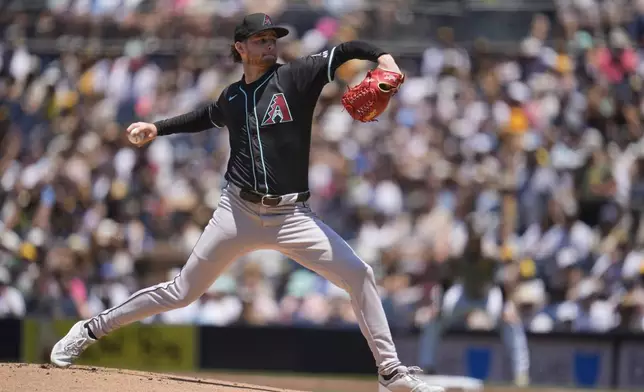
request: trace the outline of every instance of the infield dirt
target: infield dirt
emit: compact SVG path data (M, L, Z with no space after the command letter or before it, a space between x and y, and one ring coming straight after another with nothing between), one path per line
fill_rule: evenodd
M125 370L77 366L66 369L61 369L48 365L26 364L0 364L0 392L91 392L95 391L106 392L296 392L290 390L244 384L230 381L221 381L209 378L201 378Z
M250 374L219 372L188 374L167 374L120 369L115 369L85 366L73 366L67 369L62 369L46 364L0 363L0 392L176 392L296 392L300 391L319 392L377 392L377 384L375 378L371 380L342 378L286 375ZM573 389L565 388L529 388L495 387L485 386L485 392L582 392Z

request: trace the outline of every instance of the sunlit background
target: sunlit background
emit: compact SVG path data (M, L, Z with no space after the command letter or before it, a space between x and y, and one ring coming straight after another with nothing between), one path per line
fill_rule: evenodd
M406 83L377 123L355 124L339 102L348 85L357 84L373 64L359 60L347 62L322 94L315 113L310 172L311 206L325 222L341 234L375 271L391 327L410 340L410 361L417 361L419 331L436 319L444 292L463 279L472 284L499 286L532 339L554 339L552 357L572 358L561 376L542 369L543 356L533 351L532 381L541 383L608 387L640 385L644 360L622 352L624 335L636 338L644 329L644 147L642 143L644 2L635 0L292 0L1 0L0 5L0 318L42 320L86 318L124 301L133 291L175 277L218 203L228 153L227 129L164 137L141 149L130 146L123 131L131 122L157 120L183 113L217 98L224 87L240 78L243 71L228 55L234 26L245 13L265 12L292 31L280 44L281 62L322 51L348 40L365 39L391 52L407 76ZM240 258L196 303L146 320L143 323L226 327L350 329L361 339L347 293L278 253L258 250ZM459 358L439 369L440 373L513 381L490 355L503 355L494 315L483 305L452 325L456 331L493 331L473 335L492 345L480 359L490 366L482 373ZM492 275L459 274L455 264L494 263ZM594 376L578 376L579 349L589 357ZM444 341L468 344L468 333ZM583 349L565 346L577 336ZM481 246L467 246L474 238Z

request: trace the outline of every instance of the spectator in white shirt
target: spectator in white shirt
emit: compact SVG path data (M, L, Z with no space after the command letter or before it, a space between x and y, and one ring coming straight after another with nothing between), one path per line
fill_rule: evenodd
M26 311L25 301L20 291L14 287L11 286L11 279L9 271L5 267L0 267L0 318L20 318L24 316Z
M206 325L223 326L230 325L238 321L242 313L243 307L242 301L235 295L236 285L235 279L227 275L221 275L215 282L206 292L202 297L200 304L199 314L197 317L197 322L202 325Z

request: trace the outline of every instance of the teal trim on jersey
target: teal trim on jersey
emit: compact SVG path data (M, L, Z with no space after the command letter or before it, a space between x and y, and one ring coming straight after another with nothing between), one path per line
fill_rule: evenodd
M257 115L256 106L256 93L262 86L268 82L275 72L274 72L268 76L265 81L261 83L258 87L256 87L253 93L253 103L254 113L256 121L256 127L257 131L258 143L260 151L260 158L262 162L262 165L264 173L264 177L266 189L266 193L270 193L267 181L267 173L264 159L260 133L260 121Z
M327 73L328 81L330 84L333 80L332 78L332 74L331 70L334 53L336 47L333 47L330 54L328 62Z
M249 148L251 156L252 169L253 173L254 181L254 190L257 190L257 180L255 172L255 166L253 150L252 141L250 134L250 125L248 119L248 104L247 106L248 97L246 93L241 86L239 86L239 90L244 94L245 98L245 113L248 138L249 144Z
M217 128L223 128L223 125L219 125L213 121L212 116L212 106L209 106L208 109L209 119L212 124Z

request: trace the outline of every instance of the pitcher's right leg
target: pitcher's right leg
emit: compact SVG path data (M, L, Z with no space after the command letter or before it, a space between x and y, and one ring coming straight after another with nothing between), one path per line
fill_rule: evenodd
M239 210L233 215L232 209L235 208L235 201L230 201L224 193L218 208L195 246L187 262L177 276L171 281L137 291L122 304L107 310L88 320L80 322L73 326L69 333L54 346L51 355L51 362L60 367L67 367L91 344L101 337L119 328L163 312L186 306L196 300L207 290L226 267L235 259L245 253L255 249L258 236L253 235L254 222L251 216ZM244 231L243 236L237 234Z
M211 286L214 281L237 255L237 249L228 249L224 252L219 245L214 260L210 260L199 255L195 248L187 262L177 276L171 281L143 289L135 293L122 304L102 312L88 321L87 325L97 338L101 337L119 328L154 315L189 305L196 300ZM203 235L199 242L219 241L215 239L206 239Z

